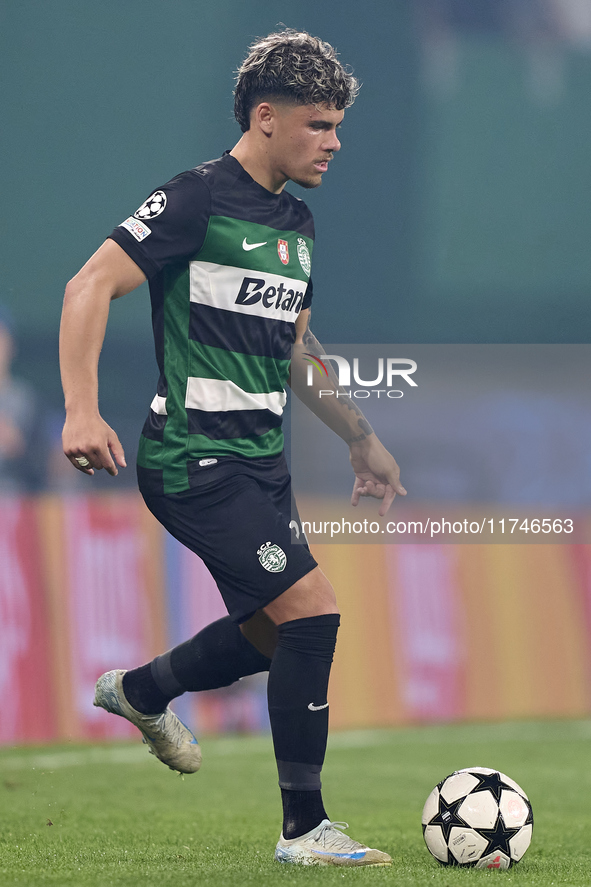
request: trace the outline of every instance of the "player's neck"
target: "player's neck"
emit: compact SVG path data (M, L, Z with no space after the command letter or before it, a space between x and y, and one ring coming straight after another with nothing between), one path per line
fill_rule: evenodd
M251 133L246 132L230 152L230 153L256 182L267 190L274 194L280 194L288 180L274 169L264 145L256 144Z

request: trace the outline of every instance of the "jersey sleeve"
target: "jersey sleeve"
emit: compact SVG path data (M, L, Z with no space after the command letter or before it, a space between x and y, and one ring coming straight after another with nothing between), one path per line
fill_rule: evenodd
M149 280L167 265L190 258L198 252L204 241L210 216L211 200L209 188L199 173L192 170L180 174L152 193L136 212L115 228L109 237L117 243L140 268Z
M310 278L308 284L304 297L302 305L302 310L309 308L311 305L313 297L313 285L312 278Z

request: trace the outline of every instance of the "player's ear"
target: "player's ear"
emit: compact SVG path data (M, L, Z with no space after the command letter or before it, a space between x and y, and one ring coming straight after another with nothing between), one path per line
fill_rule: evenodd
M262 132L266 135L270 135L273 130L276 114L276 110L272 104L268 102L261 102L255 109L253 113L256 123Z

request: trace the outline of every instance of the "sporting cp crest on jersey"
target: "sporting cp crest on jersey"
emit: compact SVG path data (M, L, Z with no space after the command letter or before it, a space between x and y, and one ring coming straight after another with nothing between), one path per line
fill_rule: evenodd
M162 191L156 191L146 200L134 214L134 217L140 220L150 220L161 214L165 209L167 202L166 194Z
M288 242L279 238L277 248L279 257L281 261L284 265L287 265L289 261L289 253Z
M284 570L287 562L287 558L285 553L279 546L268 541L261 546L257 551L260 562L264 569L273 573L277 573Z
M306 275L309 277L311 270L311 260L309 251L304 238L298 237L297 253L300 264Z

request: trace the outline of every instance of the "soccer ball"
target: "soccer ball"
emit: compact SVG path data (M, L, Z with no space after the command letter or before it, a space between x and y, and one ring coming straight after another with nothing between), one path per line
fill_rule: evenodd
M473 767L454 772L435 787L427 799L422 814L423 835L429 852L443 865L461 865L479 868L507 869L523 857L531 841L533 825L533 812L526 794L513 780L496 770L480 767Z

